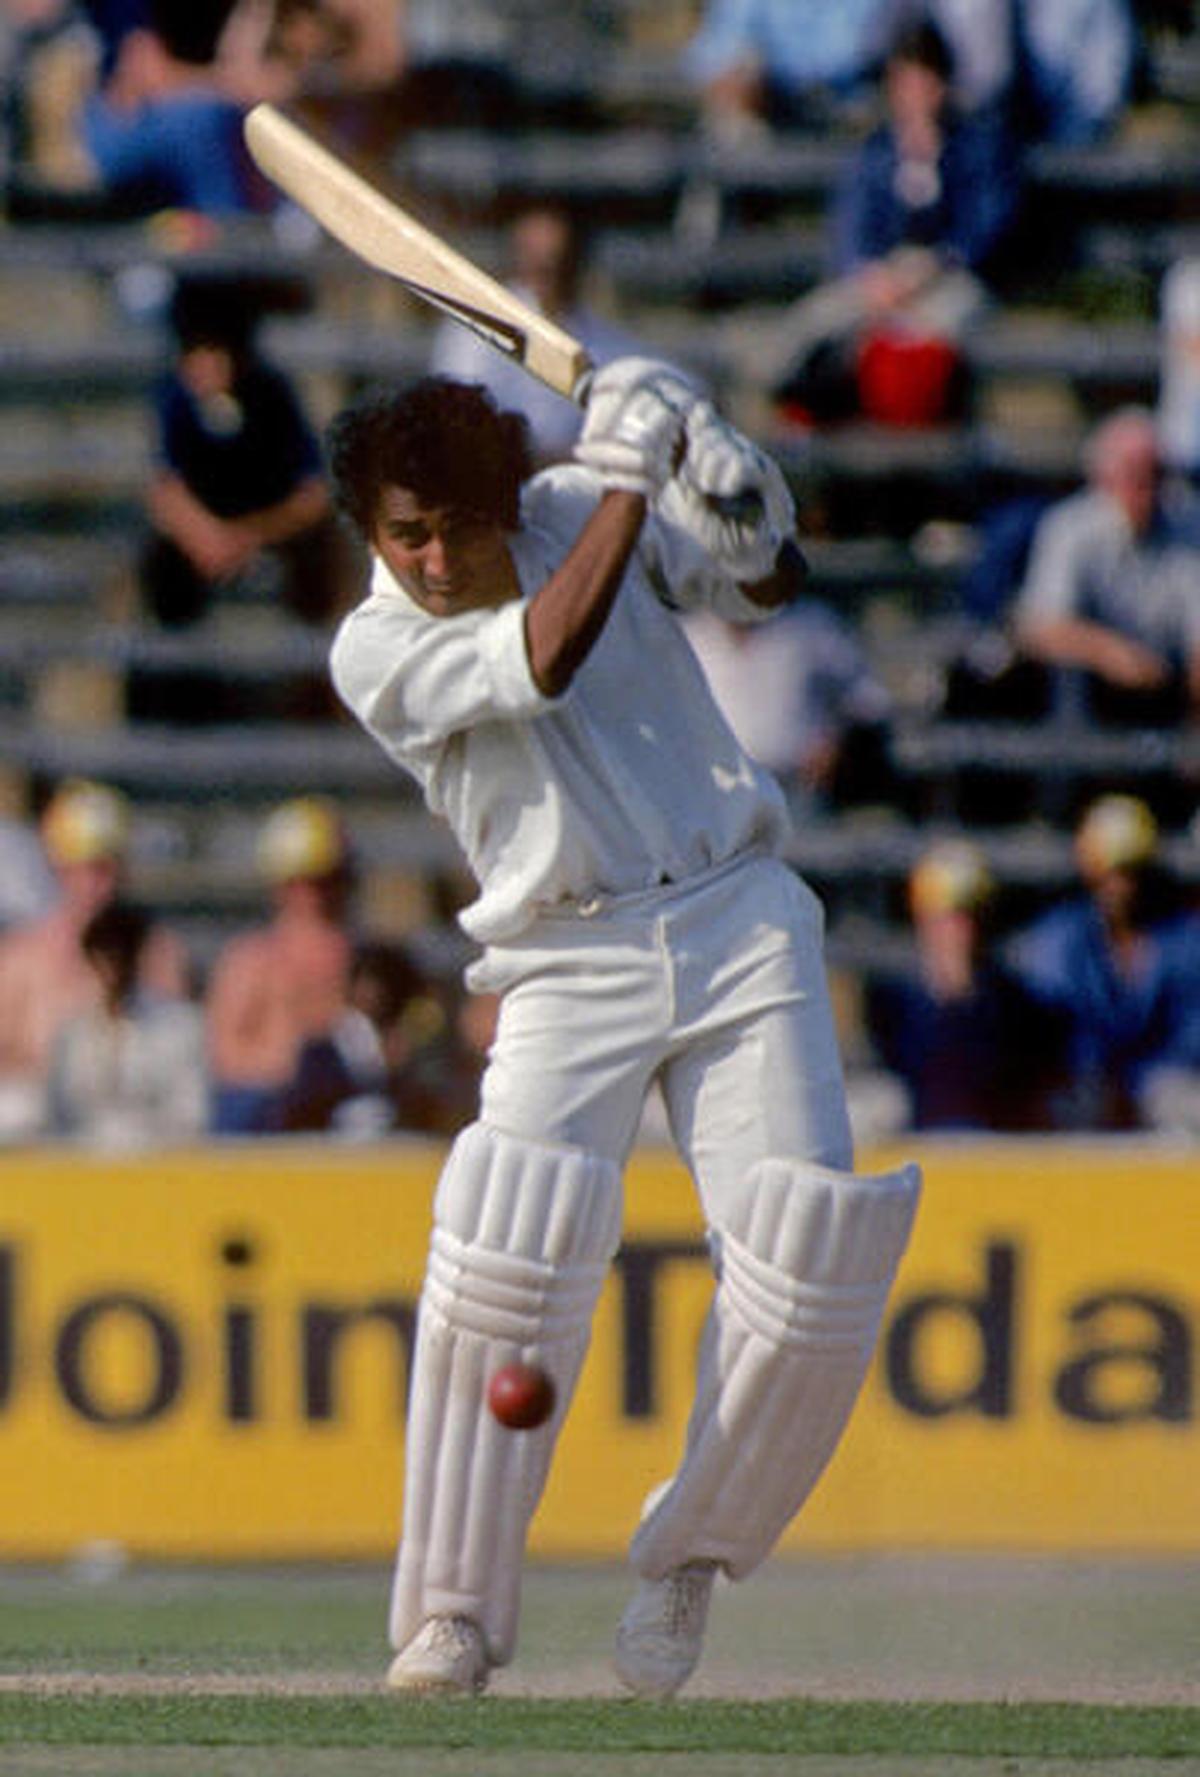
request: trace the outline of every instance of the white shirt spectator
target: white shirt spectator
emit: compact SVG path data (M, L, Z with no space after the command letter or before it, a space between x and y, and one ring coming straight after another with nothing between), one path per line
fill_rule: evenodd
M754 759L782 777L795 773L854 722L873 723L885 720L889 709L888 693L872 672L855 634L826 607L806 600L754 628L731 625L708 610L688 617L685 627L719 705L744 748Z
M448 318L438 326L431 349L430 372L485 386L502 410L520 411L529 422L535 459L543 464L568 457L579 435L582 411L573 401L554 391L461 324ZM582 305L554 321L581 344L597 367L640 350L628 334ZM518 297L537 309L536 296L521 284L511 286Z
M1149 534L1137 539L1120 507L1102 491L1086 490L1070 497L1049 510L1036 530L1028 573L1015 609L1018 626L1068 618L1083 619L1118 631L1181 669L1200 646L1200 531L1191 515L1162 508Z
M52 1053L47 1094L50 1132L111 1149L193 1140L205 1132L208 1111L204 1024L202 1012L194 1004L139 997L118 1017L98 1006L76 1016L60 1028Z
M1167 272L1161 288L1159 433L1165 461L1174 469L1193 475L1200 471L1200 258L1190 258L1177 261Z

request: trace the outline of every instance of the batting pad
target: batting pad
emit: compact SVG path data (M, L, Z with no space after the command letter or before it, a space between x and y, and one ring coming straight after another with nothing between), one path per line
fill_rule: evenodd
M467 1615L480 1624L492 1664L505 1664L513 1654L526 1531L545 1484L550 1458L586 1353L593 1311L621 1234L620 1174L612 1162L577 1148L527 1143L474 1123L457 1136L438 1184L429 1259L421 1296L408 1408L405 1501L390 1623L392 1645L401 1649L431 1615ZM497 1368L515 1359L539 1363L552 1375L556 1389L556 1410L543 1427L516 1432L498 1423L485 1405L487 1381Z
M888 1294L911 1230L920 1189L920 1171L912 1164L892 1173L858 1176L808 1164L770 1158L751 1171L713 1238L718 1283L700 1347L696 1396L682 1464L671 1481L651 1497L632 1546L633 1565L645 1578L656 1579L683 1562L707 1557L720 1562L732 1577L742 1577L764 1558L812 1491L839 1441L868 1368Z

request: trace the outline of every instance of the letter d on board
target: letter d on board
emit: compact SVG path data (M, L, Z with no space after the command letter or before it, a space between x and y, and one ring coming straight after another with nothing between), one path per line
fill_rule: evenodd
M985 1280L978 1294L941 1291L918 1296L905 1303L892 1320L884 1351L886 1375L892 1394L901 1406L920 1417L933 1418L972 1411L991 1418L1005 1417L1012 1411L1017 1273L1017 1251L1011 1244L995 1243L985 1248ZM938 1322L949 1316L970 1322L978 1336L978 1372L973 1381L955 1391L938 1391L922 1374L919 1360L922 1337L933 1338Z

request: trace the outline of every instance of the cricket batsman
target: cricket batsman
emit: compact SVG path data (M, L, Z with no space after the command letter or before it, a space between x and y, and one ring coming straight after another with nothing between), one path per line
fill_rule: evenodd
M650 1084L658 1082L707 1226L715 1282L680 1466L647 1500L630 1555L640 1582L617 1631L616 1670L634 1692L667 1697L698 1663L714 1576L744 1577L765 1558L828 1464L857 1396L915 1213L919 1171L856 1174L823 958L821 906L782 858L788 822L779 786L742 752L712 699L677 617L703 603L736 620L760 621L798 593L805 575L790 498L778 467L665 364L625 357L596 373L574 461L531 476L523 422L474 386L435 377L343 412L329 435L337 496L373 553L369 593L338 629L331 664L339 695L453 829L480 888L460 922L481 949L467 984L502 997L476 1120L455 1139L439 1180L411 1374L403 1520L392 1601L390 1685L400 1691L476 1692L513 1656L526 1535L587 1347L593 1310L621 1235L622 1175ZM556 1409L538 1430L511 1431L485 1409L489 1375L515 1358L541 1365L554 1381Z

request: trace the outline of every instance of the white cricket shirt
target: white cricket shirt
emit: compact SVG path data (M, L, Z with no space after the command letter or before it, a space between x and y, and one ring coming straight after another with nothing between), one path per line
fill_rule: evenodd
M685 532L657 517L649 518L603 632L563 697L545 698L533 681L524 639L523 606L561 563L599 497L599 483L585 470L572 466L547 470L527 484L520 530L508 540L523 599L449 618L431 616L376 561L368 597L341 623L331 651L332 675L340 696L391 757L419 781L431 810L447 819L481 888L478 899L460 915L463 928L479 942L512 937L547 907L643 891L665 881L681 881L750 848L779 852L788 828L779 785L744 753L719 710L674 612L708 604L729 616L751 621L770 615L741 594Z

